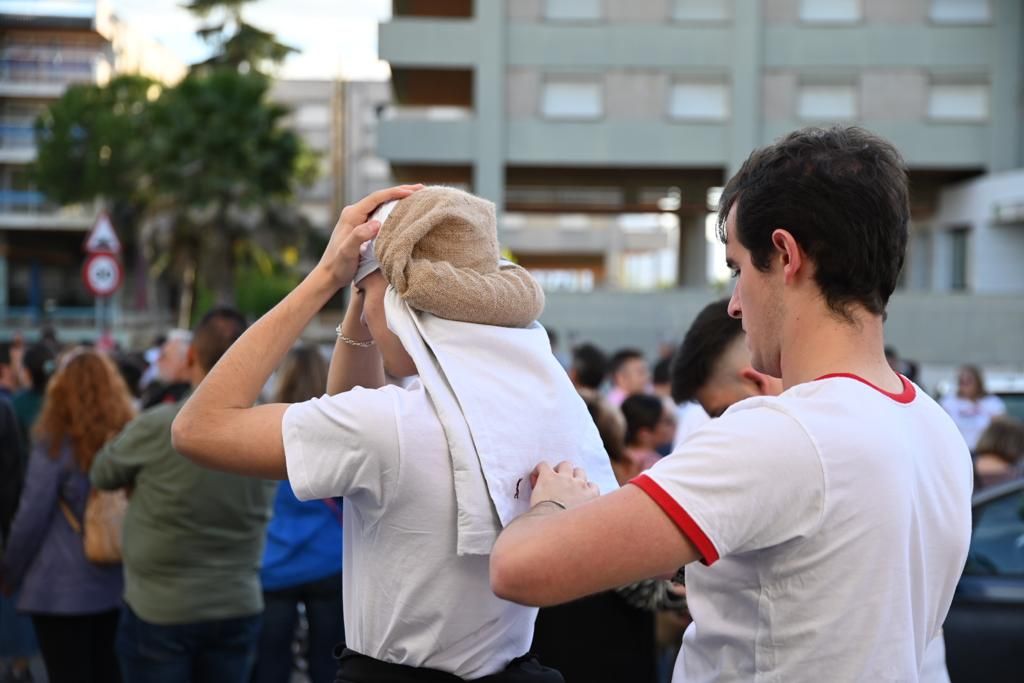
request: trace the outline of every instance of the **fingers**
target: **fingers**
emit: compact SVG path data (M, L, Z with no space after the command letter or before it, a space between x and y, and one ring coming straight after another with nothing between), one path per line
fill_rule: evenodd
M530 480L531 488L536 488L537 482L541 475L546 476L554 472L547 462L541 462L535 467L530 476Z
M342 213L343 222L350 224L359 224L365 222L370 215L378 206L392 200L402 199L423 188L423 184L395 186L374 192L355 203L345 208Z
M342 247L343 253L352 257L359 258L361 251L362 245L375 238L379 231L381 226L380 221L370 221L354 228L350 234L346 237Z

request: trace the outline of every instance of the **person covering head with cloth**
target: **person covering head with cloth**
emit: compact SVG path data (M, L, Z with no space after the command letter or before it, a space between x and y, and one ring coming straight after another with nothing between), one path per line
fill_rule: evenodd
M527 657L536 611L494 597L488 580L488 556L501 527L530 508L531 472L552 449L563 455L568 471L586 466L603 492L617 487L595 426L551 350L544 329L535 322L543 307L543 293L526 270L500 259L493 204L466 193L445 187L402 186L375 193L344 210L321 260L302 283L237 341L194 394L173 424L174 444L183 455L208 466L263 477L288 478L300 500L344 496L344 597L346 649L339 651L339 681L561 681L560 675ZM253 405L264 382L310 320L339 289L354 284L348 309L339 327L324 397L296 404ZM385 374L407 379L405 388L384 385Z

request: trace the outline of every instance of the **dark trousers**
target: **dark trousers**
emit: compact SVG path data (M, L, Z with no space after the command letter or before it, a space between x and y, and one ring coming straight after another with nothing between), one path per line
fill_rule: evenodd
M431 669L413 667L385 662L368 657L339 646L335 653L338 660L338 672L334 683L461 683L465 680L449 673ZM472 679L473 683L566 683L558 671L542 666L534 655L528 654L513 660L503 671L480 678Z
M344 641L344 625L342 607L342 576L339 574L285 589L264 592L265 607L259 641L259 649L253 674L253 683L289 683L294 665L293 644L298 616L298 604L303 603L308 624L308 639L307 658L311 683L332 683L337 665L332 653L335 645Z
M50 683L118 683L121 679L114 650L114 645L118 622L118 610L86 615L32 615L33 624Z
M116 640L116 649L125 683L248 683L254 659L261 619L261 615L172 625L157 625L142 620L126 605L123 609Z

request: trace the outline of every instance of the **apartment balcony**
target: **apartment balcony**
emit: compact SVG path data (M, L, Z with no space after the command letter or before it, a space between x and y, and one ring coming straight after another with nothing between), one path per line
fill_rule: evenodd
M417 16L406 18L397 16L390 21L379 25L379 54L381 59L389 62L393 68L402 66L435 67L457 67L472 68L479 60L479 36L477 22L472 19L459 18L439 19Z
M394 164L457 164L471 162L474 157L476 122L470 109L455 107L393 107L385 110L378 127L378 154Z
M22 58L6 56L0 58L0 96L51 99L59 98L70 84L91 83L97 81L97 65L94 59L80 58L62 60L49 56L45 58Z
M23 120L6 120L0 119L0 164L27 164L35 159L34 125Z
M473 14L473 0L394 0L392 9L393 17L424 17L471 18Z
M93 224L96 213L93 207L81 205L66 207L58 207L47 201L43 193L32 190L0 190L0 230L88 230Z

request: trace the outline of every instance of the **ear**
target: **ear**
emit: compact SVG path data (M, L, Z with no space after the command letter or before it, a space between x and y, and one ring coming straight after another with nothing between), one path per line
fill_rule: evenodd
M751 366L748 365L740 371L740 376L746 381L751 383L756 387L757 395L763 396L772 394L769 384L769 378L765 375L753 369Z
M197 366L198 362L195 347L193 344L188 347L186 358L186 366L189 370Z
M793 236L788 230L780 228L773 231L771 239L774 247L781 260L786 284L793 284L802 271L807 271L804 267L805 254Z

